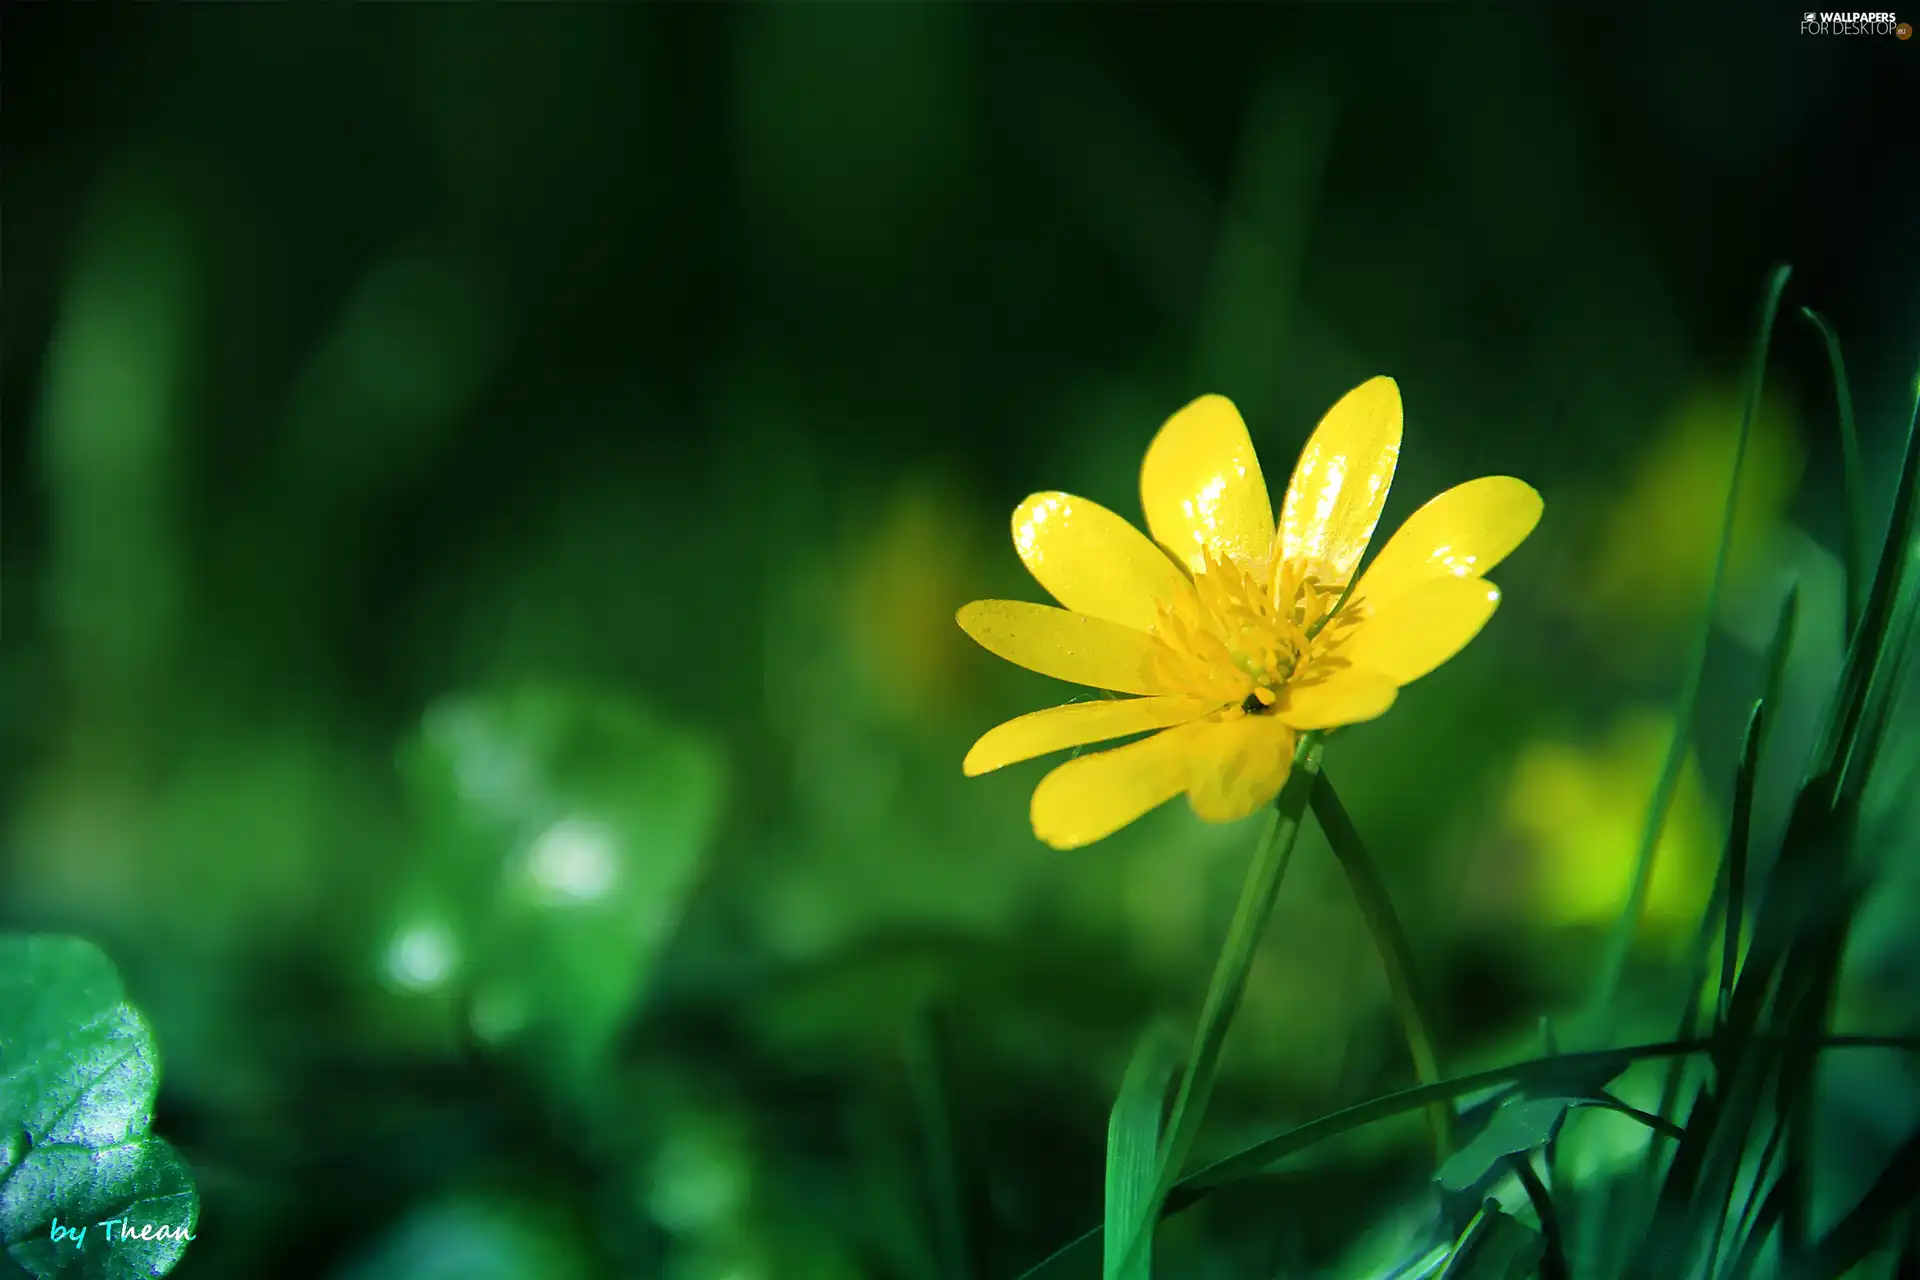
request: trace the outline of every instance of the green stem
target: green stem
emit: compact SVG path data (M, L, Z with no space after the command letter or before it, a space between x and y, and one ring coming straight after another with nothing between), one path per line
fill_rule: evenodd
M1154 1194L1134 1228L1126 1259L1148 1247L1154 1224L1191 1151L1217 1078L1220 1052L1228 1029L1243 995L1255 953L1297 840L1308 797L1319 775L1320 750L1319 733L1302 734L1294 755L1292 769L1256 851L1206 995L1194 1041L1169 1117Z
M1530 1153L1520 1153L1507 1158L1529 1199L1539 1220L1545 1251L1538 1268L1539 1280L1571 1280L1571 1271L1567 1256L1564 1233L1550 1193L1532 1166Z
M1430 1085L1441 1080L1437 1055L1416 988L1411 946L1375 864L1329 781L1323 777L1311 796L1312 809L1346 875L1356 903L1380 957L1392 999L1420 1085ZM1439 1162L1444 1162L1452 1152L1454 1112L1451 1102L1437 1100L1426 1108Z

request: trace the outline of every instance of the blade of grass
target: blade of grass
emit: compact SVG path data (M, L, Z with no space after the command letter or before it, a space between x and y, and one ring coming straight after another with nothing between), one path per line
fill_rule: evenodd
M1907 572L1910 582L1900 619L1893 625L1884 675L1876 677L1876 695L1864 719L1855 753L1863 767L1848 770L1843 787L1843 802L1857 801L1864 793L1871 771L1867 765L1878 760L1903 695L1911 660L1920 644L1920 585L1910 581L1920 576L1915 570L1920 564L1920 546L1917 546Z
M1714 1052L1718 1042L1712 1039L1647 1043L1614 1049L1551 1055L1380 1096L1298 1126L1205 1167L1177 1183L1161 1209L1165 1217L1199 1203L1220 1188L1260 1174L1278 1161L1361 1127L1422 1109L1435 1100L1451 1100L1503 1085L1529 1085L1546 1089L1565 1079L1587 1079L1597 1073L1617 1075L1635 1062ZM1835 1034L1820 1042L1823 1049L1870 1049L1920 1053L1920 1036L1888 1036ZM1036 1280L1102 1234L1098 1225L1070 1241L1021 1274L1018 1280ZM1646 1113L1632 1113L1644 1123L1654 1122Z
M971 1273L968 1257L962 1182L949 1092L943 1068L939 1022L929 1010L915 1019L908 1040L908 1065L916 1107L919 1113L925 1147L934 1252L943 1280L967 1280Z
M1780 1179L1787 1191L1781 1222L1782 1257L1792 1266L1806 1260L1812 1204L1812 1163L1815 1157L1814 1140L1818 1039L1829 1029L1853 911L1849 911L1830 923L1810 943L1802 968L1808 975L1806 990L1786 1031L1789 1048L1784 1056L1780 1100L1786 1116L1785 1158Z
M1910 418L1904 451L1886 535L1858 631L1848 648L1841 676L1836 715L1831 720L1820 759L1832 776L1836 795L1847 773L1857 768L1863 774L1870 770L1871 759L1854 759L1855 740L1882 662L1911 553L1920 480L1920 394L1917 390Z
M1550 1134L1543 1150L1543 1161L1550 1190L1555 1195L1567 1194L1567 1202L1562 1217L1563 1252L1570 1256L1579 1257L1579 1232L1581 1223L1561 1161L1561 1137L1565 1130L1564 1122ZM1543 1055L1549 1057L1557 1055L1559 1051L1558 1041L1550 1019L1543 1016L1540 1023Z
M1753 706L1743 738L1730 816L1729 835L1705 915L1695 941L1676 1039L1690 1039L1698 1029L1701 986L1705 980L1706 958L1716 914L1721 922L1721 958L1715 1013L1715 1028L1724 1028L1730 1009L1742 935L1754 789L1768 722L1767 712L1779 699L1797 617L1798 585L1786 595L1769 648L1768 671L1762 696ZM1660 1183L1660 1146L1650 1142L1645 1159L1635 1218L1656 1200ZM1657 1114L1665 1121L1675 1115L1685 1072L1685 1060L1675 1058L1667 1069Z
M1151 1280L1151 1250L1137 1250L1130 1266L1121 1252L1134 1224L1144 1220L1157 1187L1159 1151L1168 1090L1180 1058L1177 1042L1163 1029L1156 1029L1141 1040L1126 1071L1109 1119L1105 1182L1105 1255L1102 1280Z
M1610 1067L1615 1075L1637 1061L1713 1052L1718 1042L1710 1039L1660 1042L1618 1049L1563 1054L1498 1068L1382 1096L1313 1120L1203 1168L1180 1182L1166 1204L1169 1213L1191 1206L1219 1187L1257 1175L1276 1162L1327 1139L1365 1125L1423 1108L1434 1100L1449 1100L1497 1085L1515 1083L1551 1089L1556 1081ZM1874 1048L1908 1051L1920 1050L1920 1036L1896 1037L1834 1035L1822 1041L1822 1048Z
M1729 834L1708 908L1694 942L1685 999L1676 1039L1688 1039L1696 1033L1700 1012L1700 997L1716 913L1721 923L1721 960L1714 1019L1716 1029L1724 1030L1731 1007L1744 915L1754 786L1769 722L1767 711L1778 702L1784 683L1785 666L1797 620L1798 585L1786 595L1769 647L1766 679L1761 698L1754 704L1742 742L1729 823ZM1658 1202L1661 1190L1661 1149L1659 1143L1649 1142L1639 1186L1622 1192L1635 1200L1627 1220L1637 1220ZM1686 1061L1675 1058L1666 1071L1658 1114L1663 1119L1670 1119L1678 1108ZM1696 1114L1698 1120L1715 1113L1709 1111Z
M1673 736L1649 804L1627 900L1610 937L1589 1007L1595 1034L1604 1039L1610 1023L1610 1011L1632 949L1649 892L1655 855L1686 755L1728 561L1748 443L1762 391L1765 367L1774 320L1792 269L1781 265L1770 273L1764 298L1759 328L1747 376L1746 394L1722 517L1720 534L1703 614L1689 657L1677 703Z
M1420 1083L1433 1084L1440 1079L1439 1065L1416 980L1411 946L1375 863L1328 779L1323 776L1311 795L1312 810L1341 865L1384 968L1394 1006ZM1438 1163L1443 1165L1454 1148L1454 1111L1451 1103L1442 1101L1427 1108Z
M1920 1202L1920 1130L1908 1137L1859 1203L1820 1240L1810 1259L1794 1273L1786 1273L1790 1280L1838 1280L1887 1240L1902 1215L1913 1211Z
M1472 1219L1456 1244L1453 1254L1439 1280L1520 1280L1535 1275L1543 1252L1542 1238L1499 1207L1498 1201L1489 1199Z
M1784 1210L1787 1196L1784 1185L1776 1179L1761 1202L1732 1265L1727 1274L1727 1280L1745 1280L1752 1275L1769 1236L1773 1233Z
M1747 881L1752 805L1761 744L1766 730L1769 703L1764 699L1754 702L1743 738L1737 772L1725 860L1727 874L1717 998L1715 1005L1715 1027L1724 1025L1731 1008L1732 996L1738 970Z
M1834 382L1838 422L1842 448L1847 523L1843 553L1846 582L1846 638L1850 641L1858 631L1867 589L1867 544L1864 472L1848 378L1838 338L1826 318L1809 307L1801 307L1800 314L1820 333Z

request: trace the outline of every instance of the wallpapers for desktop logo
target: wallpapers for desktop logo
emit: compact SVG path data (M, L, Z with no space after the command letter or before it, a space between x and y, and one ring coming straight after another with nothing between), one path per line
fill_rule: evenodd
M1909 39L1912 33L1911 25L1900 20L1896 14L1889 12L1858 12L1848 13L1803 11L1800 29L1802 35L1891 35L1903 41Z

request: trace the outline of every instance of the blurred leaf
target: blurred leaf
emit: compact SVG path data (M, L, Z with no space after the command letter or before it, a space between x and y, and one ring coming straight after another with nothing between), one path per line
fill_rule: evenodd
M158 1054L144 1020L124 999L119 977L107 957L86 940L53 937L0 937L0 1133L22 1128L33 1145L64 1143L101 1147L134 1139L148 1127L158 1086Z
M529 689L514 693L454 699L433 708L406 754L404 770L429 849L422 878L402 907L407 921L388 956L388 975L403 987L466 989L475 1030L485 1039L505 1041L528 1031L548 1043L564 1071L582 1069L596 1059L650 984L654 962L671 936L720 813L723 766L712 746L664 724L638 705L577 690Z
M146 1137L98 1149L66 1144L35 1147L0 1188L0 1232L12 1257L38 1278L69 1277L105 1280L166 1275L180 1261L197 1225L199 1205L191 1174L179 1155L160 1138Z
M70 658L74 693L96 713L131 699L137 709L166 693L184 608L182 423L178 414L198 346L201 273L190 226L172 199L129 173L110 178L87 224L47 357L37 452L49 483L52 560L48 574L50 617Z
M580 1280L598 1273L590 1266L579 1243L563 1222L528 1205L463 1196L417 1210L367 1256L342 1271L342 1280Z
M166 1143L146 1135L158 1086L158 1052L144 1021L125 999L113 964L93 944L68 937L0 937L0 1132L8 1135L0 1168L0 1235L10 1256L36 1276L120 1277L164 1275L180 1260L197 1219L198 1201L188 1168Z
M1654 791L1677 723L1670 713L1638 708L1619 716L1599 743L1590 745L1545 738L1527 743L1514 764L1503 803L1505 823L1534 850L1527 881L1532 891L1529 915L1549 926L1599 926L1615 916L1631 885L1648 796ZM1638 937L1673 944L1694 934L1712 882L1715 852L1722 839L1715 834L1716 819L1697 755L1689 751L1661 828Z

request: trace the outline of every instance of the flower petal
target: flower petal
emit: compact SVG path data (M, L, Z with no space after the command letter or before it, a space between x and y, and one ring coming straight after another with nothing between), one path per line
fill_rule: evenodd
M1354 636L1339 652L1357 667L1381 675L1402 686L1424 675L1454 656L1481 630L1501 599L1498 587L1480 578L1440 577L1416 585L1360 620Z
M1012 522L1014 543L1022 560L1037 581L1067 609L1144 630L1156 622L1156 600L1170 604L1193 591L1190 583L1163 551L1126 520L1099 504L1059 492L1033 494L1015 510Z
M1195 743L1218 725L1209 719L1170 729L1140 741L1068 761L1053 770L1036 786L1031 805L1032 824L1037 838L1058 849L1078 848L1107 836L1184 791L1189 784Z
M1349 392L1326 413L1299 457L1282 505L1278 531L1280 558L1322 564L1333 570L1332 585L1344 586L1361 558L1378 520L1396 468L1402 432L1402 403L1396 382L1380 375Z
M1156 642L1144 632L1112 622L1048 606L1023 601L983 600L964 605L956 615L959 624L972 638L997 656L1033 671L1078 684L1126 693L1156 694L1165 692L1153 674Z
M1422 583L1439 577L1482 577L1519 546L1537 525L1544 507L1538 492L1521 480L1495 475L1466 482L1433 497L1402 524L1369 565L1353 595L1379 607Z
M1383 674L1360 667L1357 663L1352 666L1335 668L1323 676L1311 673L1306 679L1288 683L1275 709L1276 718L1295 729L1302 730L1326 729L1370 720L1384 713L1398 696L1395 682Z
M1233 402L1217 394L1200 397L1172 416L1158 431L1142 465L1141 488L1143 507L1151 535L1196 573L1205 567L1205 552L1249 564L1263 563L1271 553L1274 525L1268 490L1245 425Z
M1239 714L1196 742L1189 802L1196 815L1209 822L1222 823L1243 819L1274 800L1289 773L1298 735L1276 716Z
M1054 707L1024 715L988 730L972 747L963 761L963 773L974 777L1010 764L1068 748L1187 723L1217 709L1218 702L1182 695L1126 699L1103 699Z

